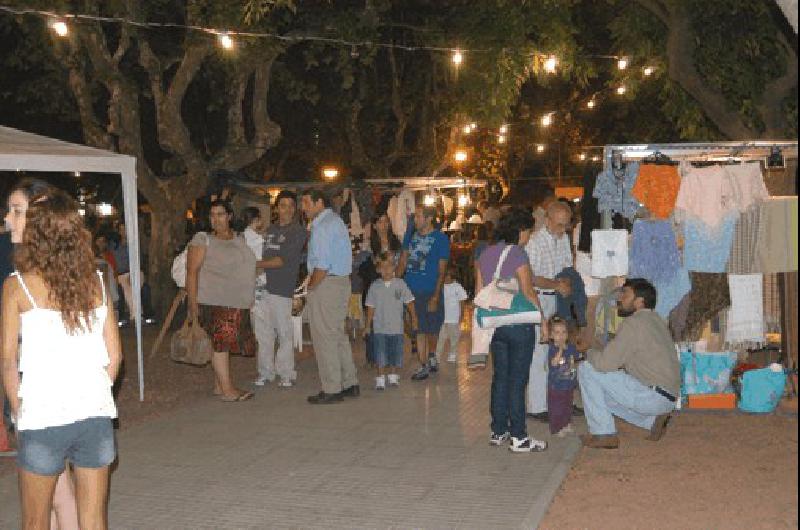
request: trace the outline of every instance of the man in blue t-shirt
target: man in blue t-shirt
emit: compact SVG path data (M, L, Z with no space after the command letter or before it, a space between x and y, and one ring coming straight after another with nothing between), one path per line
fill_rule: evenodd
M418 316L417 344L420 363L420 367L412 376L413 381L426 379L431 371L436 372L438 368L435 356L435 346L444 317L444 306L442 298L443 283L450 252L449 238L434 226L436 214L435 207L418 207L415 212L414 219L415 230L406 234L403 243L403 247L397 270L398 277L403 277L414 296L415 309Z

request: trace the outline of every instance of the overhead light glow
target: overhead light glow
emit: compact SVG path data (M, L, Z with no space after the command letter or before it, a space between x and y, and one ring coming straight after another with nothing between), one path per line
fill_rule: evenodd
M462 149L459 149L455 151L454 156L454 160L457 162L461 163L466 161L468 157L466 150Z
M654 67L650 66L645 66L643 70L643 74L646 76L651 76L654 72Z
M558 63L558 59L554 56L549 56L545 61L543 67L546 72L551 74L555 73Z
M499 129L499 134L504 135L506 134L508 130L508 126L504 124L505 125L501 125Z
M627 89L625 85L622 85L618 87L617 86L616 93L619 95L624 95L627 91Z
M463 129L462 129L464 134L470 134L472 131L472 129L470 125L468 124L463 127Z
M473 122L469 124L469 127L472 129L470 130L475 130L477 127L477 123Z
M69 31L68 25L62 20L58 20L51 23L51 27L56 34L60 37L64 37L68 35Z
M579 160L584 161L585 161L587 157L586 153L580 153L579 156Z
M79 215L83 217L86 215L86 212L85 208L79 208L78 211Z
M223 49L230 50L234 48L234 42L232 38L229 34L225 33L219 33L218 36L218 40L220 45Z
M506 136L501 134L499 135L498 136L498 143L503 144L506 142Z
M537 143L536 148L537 153L542 153L545 151L546 147L544 144L538 144Z
M458 67L462 64L463 60L463 55L461 51L459 50L454 50L451 58L454 65Z
M590 159L594 162L596 162L600 160L600 157L596 155L595 155Z
M424 206L432 206L434 205L436 201L434 196L430 194L426 194L423 199L423 202Z
M96 207L97 212L99 216L107 217L113 215L113 205L106 203L99 203Z
M617 66L619 70L624 70L628 67L629 63L628 59L624 57L620 58L619 58L617 62Z
M325 179L332 180L339 176L339 170L335 167L329 166L323 168L322 171L323 176Z
M596 101L593 97L593 99L589 100L586 105L587 105L587 108L591 109L595 108L596 104Z
M468 205L470 201L470 199L468 195L459 195L458 199L458 203L459 207L464 207Z
M75 171L74 173L74 177L80 177L81 175L82 174L78 171Z
M540 121L543 127L547 127L551 125L553 120L553 113L550 113L543 115Z

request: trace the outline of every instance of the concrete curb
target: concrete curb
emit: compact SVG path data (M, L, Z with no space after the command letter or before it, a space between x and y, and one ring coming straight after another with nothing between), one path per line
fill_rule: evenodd
M525 530L538 528L558 490L572 466L572 464L580 450L581 444L578 438L572 439L563 456L553 469L536 499L527 512L519 528Z

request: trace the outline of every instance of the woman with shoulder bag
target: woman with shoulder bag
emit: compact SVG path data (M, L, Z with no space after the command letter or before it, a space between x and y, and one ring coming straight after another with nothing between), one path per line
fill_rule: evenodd
M192 325L199 323L208 335L213 345L211 362L215 377L214 394L221 396L222 401L231 402L244 401L253 397L253 392L237 389L232 382L230 374L230 353L255 356L256 342L250 319L250 309L254 302L256 275L256 258L243 237L232 230L233 209L227 201L217 200L211 203L210 214L212 233L199 232L188 244L186 284L188 300L188 313L187 318Z
M542 451L547 448L546 442L527 437L525 409L525 391L528 380L530 365L536 340L534 323L497 326L494 330L490 347L493 364L493 375L491 391L491 415L492 419L490 445L499 446L510 440L509 450L519 453ZM501 218L495 230L495 243L484 249L477 261L475 272L477 293L496 277L501 282L515 280L525 298L536 307L541 307L532 283L533 276L524 247L530 236L533 224L530 214L520 209L514 209Z

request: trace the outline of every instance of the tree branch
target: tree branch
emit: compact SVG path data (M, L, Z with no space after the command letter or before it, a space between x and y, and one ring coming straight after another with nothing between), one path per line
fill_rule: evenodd
M783 104L797 86L798 82L798 58L793 47L787 40L782 32L778 32L777 39L783 47L787 54L786 71L782 77L773 81L767 85L760 99L759 109L765 124L764 137L769 138L780 138L786 134L786 121Z

